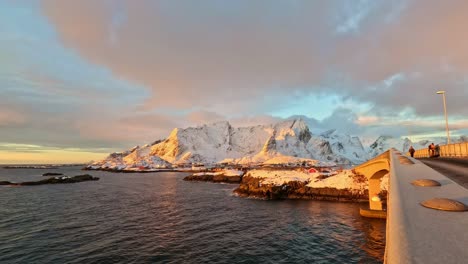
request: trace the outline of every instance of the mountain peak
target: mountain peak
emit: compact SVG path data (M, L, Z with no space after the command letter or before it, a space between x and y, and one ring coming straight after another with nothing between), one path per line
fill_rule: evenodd
M308 143L312 136L312 134L310 131L308 126L302 118L297 118L299 119L296 119L291 128L294 130L300 141L305 142L303 143Z
M180 129L178 128L174 128L169 135L168 139L169 138L176 138L178 134Z
M291 129L309 129L307 124L306 123L303 119L299 117L300 118L293 119L293 122L291 126Z
M268 157L281 156L319 159L325 161L333 161L344 164L364 162L368 156L368 152L363 147L359 138L340 134L335 130L330 130L319 136L312 135L304 118L299 117L268 125L260 125L245 127L233 128L228 121L221 121L195 127L181 128L176 128L172 130L168 138L162 141L156 141L152 144L137 148L132 152L127 151L121 154L115 154L102 161L97 163L103 166L111 166L105 164L116 164L120 167L131 166L138 164L146 164L139 161L164 163L159 159L175 164L196 162L215 163L224 160L238 161L242 160L260 162ZM382 149L379 147L371 150L377 152Z
M328 138L332 135L338 130L335 129L332 129L328 130L320 134L320 136L325 137L323 138Z

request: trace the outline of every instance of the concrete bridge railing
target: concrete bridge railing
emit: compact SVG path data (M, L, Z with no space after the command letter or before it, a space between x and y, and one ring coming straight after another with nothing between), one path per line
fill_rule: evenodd
M439 153L441 157L468 157L468 142L461 142L463 143L459 143L444 145L440 146L440 150ZM429 157L429 153L428 148L423 148L425 149L417 149L414 155L415 158L424 158ZM409 151L406 155L410 156Z
M468 257L468 211L456 212L433 209L422 205L435 198L446 198L465 205L465 210L468 203L468 190L414 158L408 157L394 149L392 149L378 157L354 168L357 172L362 173L369 179L369 195L371 200L371 193L377 193L377 189L371 190L372 186L377 187L370 180L379 178L387 169L390 174L387 204L387 219L386 246L384 262L392 264L397 263L467 263ZM422 179L436 181L441 186L426 187L414 185L414 181ZM372 200L369 204L372 208Z

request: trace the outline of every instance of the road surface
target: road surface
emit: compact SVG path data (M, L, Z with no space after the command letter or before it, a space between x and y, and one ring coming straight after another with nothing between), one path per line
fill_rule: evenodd
M468 158L444 158L438 157L440 158L420 158L420 160L430 167L444 175L465 188L468 189Z

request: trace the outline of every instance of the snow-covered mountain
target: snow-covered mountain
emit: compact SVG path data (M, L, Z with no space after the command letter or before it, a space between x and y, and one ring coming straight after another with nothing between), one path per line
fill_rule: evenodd
M391 148L395 148L401 151L406 152L412 144L412 142L407 138L403 139L390 137L391 136L380 136L370 145L368 151L369 151L369 155L370 157L374 157Z
M145 145L141 147L137 146L128 151L117 153L112 153L107 157L104 160L92 163L88 168L95 169L113 169L120 170L133 168L138 169L140 168L151 169L169 168L173 165L157 156L150 155L151 145Z
M322 160L332 160L338 163L346 164L350 163L354 164L358 164L363 162L369 159L369 156L363 145L360 140L359 137L346 135L344 134L340 134L335 130L334 129L324 132L318 136L314 136L309 142L310 148L318 151L315 155L317 159Z
M185 129L175 128L165 140L155 142L141 147L137 146L130 150L120 153L112 153L105 159L92 164L92 168L103 168L126 169L139 167L152 168L160 168L169 167L174 164L207 163L235 163L239 164L260 163L270 163L283 160L288 162L301 159L305 161L315 160L340 164L359 164L393 147L406 152L412 142L407 139L400 139L383 136L379 137L369 146L363 146L359 137L342 134L333 129L316 135L311 133L309 128L302 118L297 118L269 125L260 125L248 127L233 127L227 122L221 122L195 127L190 127Z
M329 131L325 134L319 135L312 135L306 123L301 119L293 119L274 124L234 128L227 122L220 122L195 128L179 129L174 129L166 140L152 147L151 155L155 155L172 163L190 163L194 162L209 163L225 162L240 163L260 163L279 156L285 156L296 157L341 163L356 163L367 160L368 156L358 138L338 134L333 131Z

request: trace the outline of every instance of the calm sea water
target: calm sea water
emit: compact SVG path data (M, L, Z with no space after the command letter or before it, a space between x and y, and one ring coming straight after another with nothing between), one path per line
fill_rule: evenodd
M0 187L0 263L237 263L381 263L384 253L385 221L365 219L359 216L359 204L293 200L269 201L236 197L231 194L236 185L183 181L184 173L123 174L103 172L90 172L94 176L100 177L100 181L71 184L18 187ZM42 179L41 174L45 172L62 172L71 176L83 174L77 166L50 170L28 169L0 169L0 180L21 181Z

